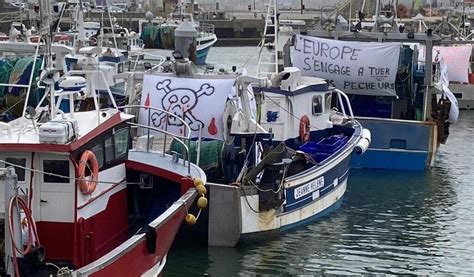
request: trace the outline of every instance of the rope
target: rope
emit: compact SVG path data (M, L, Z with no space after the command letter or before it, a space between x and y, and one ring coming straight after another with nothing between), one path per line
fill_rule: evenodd
M72 276L72 270L67 267L63 267L61 268L58 266L52 263L48 262L47 264L46 262L46 266L51 266L56 268L57 270L57 275L58 277L67 276Z
M243 187L241 186L238 187L241 189L244 196L244 198L247 204L251 211L257 214L261 213L260 212L254 209L250 204L247 198L247 196Z
M4 163L4 164L8 165L25 170L26 170L37 173L46 174L50 176L66 179L78 181L82 181L81 180L80 178L71 177L67 176L39 170L35 169L29 168L12 163L2 160L0 160L0 163ZM117 182L109 181L92 181L91 179L91 182L93 182L105 184L117 184ZM136 184L134 183L125 183L128 184Z

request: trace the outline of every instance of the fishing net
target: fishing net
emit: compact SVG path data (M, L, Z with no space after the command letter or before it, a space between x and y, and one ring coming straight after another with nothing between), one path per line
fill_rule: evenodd
M11 69L8 81L9 84L15 84L28 85L30 80L30 76L33 65L33 57L20 57L14 61L12 69ZM27 88L10 87L6 90L5 105L6 109L15 117L21 116L23 109L24 104L24 100L26 96ZM34 80L39 76L41 65L41 59L38 58L36 62L35 67L32 86L34 85ZM32 87L32 95L36 95L35 99L37 103L37 101L40 96L35 88Z
M174 28L170 26L165 26L164 28L163 26L160 32L161 34L161 39L163 48L166 49L174 49Z
M222 159L222 155L224 143L223 141L215 140L210 140L206 141L201 141L199 167L204 170L207 170L215 168L221 167ZM183 145L175 140L173 140L170 146L170 151L174 151L181 154L181 157L185 157L185 151ZM197 153L197 145L196 141L191 141L189 145L191 160L192 163L196 163Z
M8 83L10 74L12 70L13 66L10 60L6 59L1 59L0 62L0 83ZM0 98L4 99L3 98L7 89L6 87L0 87Z
M154 49L157 48L161 48L161 41L160 28L157 26L145 26L141 35L140 38L144 43L146 48L150 48Z

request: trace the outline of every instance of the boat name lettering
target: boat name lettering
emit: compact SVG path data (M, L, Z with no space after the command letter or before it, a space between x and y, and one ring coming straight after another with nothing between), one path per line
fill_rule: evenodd
M296 188L295 187L294 194L294 198L297 199L298 199L315 191L323 187L324 185L324 176L322 176L312 181L311 182Z

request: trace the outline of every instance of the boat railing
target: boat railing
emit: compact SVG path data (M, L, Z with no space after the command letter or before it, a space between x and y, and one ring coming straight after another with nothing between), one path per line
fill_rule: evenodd
M132 52L128 55L131 57L129 61L130 62L129 71L134 72L138 71L137 70L139 65L143 66L145 70L143 71L147 73L152 73L160 70L162 65L165 61L166 60L164 56L152 54L150 53Z
M213 35L215 31L215 26L213 24L203 23L199 23L198 32L203 33L210 36L211 35Z
M354 119L354 115L353 112L349 98L346 93L338 89L334 89L337 95L339 103L340 103L341 109L344 116L349 116L352 121ZM348 113L346 112L345 105L347 105L348 111ZM345 100L345 104L344 102Z
M168 137L172 137L171 141L175 141L181 145L184 150L184 154L182 158L184 167L187 165L188 173L190 175L190 169L191 159L189 147L189 143L191 136L191 130L188 124L180 117L168 111L158 108L142 105L127 105L118 107L120 109L125 109L127 113L133 113L130 111L134 110L139 112L144 111L146 116L147 125L133 122L128 122L132 127L144 129L146 130L146 152L150 152L153 147L153 137L151 133L153 131L163 134L163 144L162 155L165 156L168 144ZM168 129L170 117L171 118L180 122L184 128L183 135L177 134L169 131ZM166 123L161 128L150 126L153 120L152 117L156 115L161 116L165 114L161 121ZM179 160L178 153L173 153L173 158L174 156L177 162ZM198 141L200 141L199 137Z
M33 78L35 74L36 63L39 56L40 44L44 41L40 38L39 38L36 44L35 55L34 53L32 65L29 78L28 79L28 84L24 85L22 84L18 84L0 83L0 87L7 87L26 88L27 90L25 99L25 102L28 103L28 100L31 92L31 88L33 83ZM25 104L23 109L22 116L23 117L24 116L26 112L27 104L26 104ZM41 69L42 68L44 67L44 59L42 59Z

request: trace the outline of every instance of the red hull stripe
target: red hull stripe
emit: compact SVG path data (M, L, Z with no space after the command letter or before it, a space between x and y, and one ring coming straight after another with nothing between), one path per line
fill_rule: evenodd
M146 234L140 234L135 235L101 258L79 269L75 272L77 276L139 276L151 269L162 260L168 252L179 228L180 227L187 212L187 208L195 199L197 195L196 189L192 188L179 198L176 202L157 218L148 225L156 231L156 249L154 253L148 254L148 250L146 246Z

